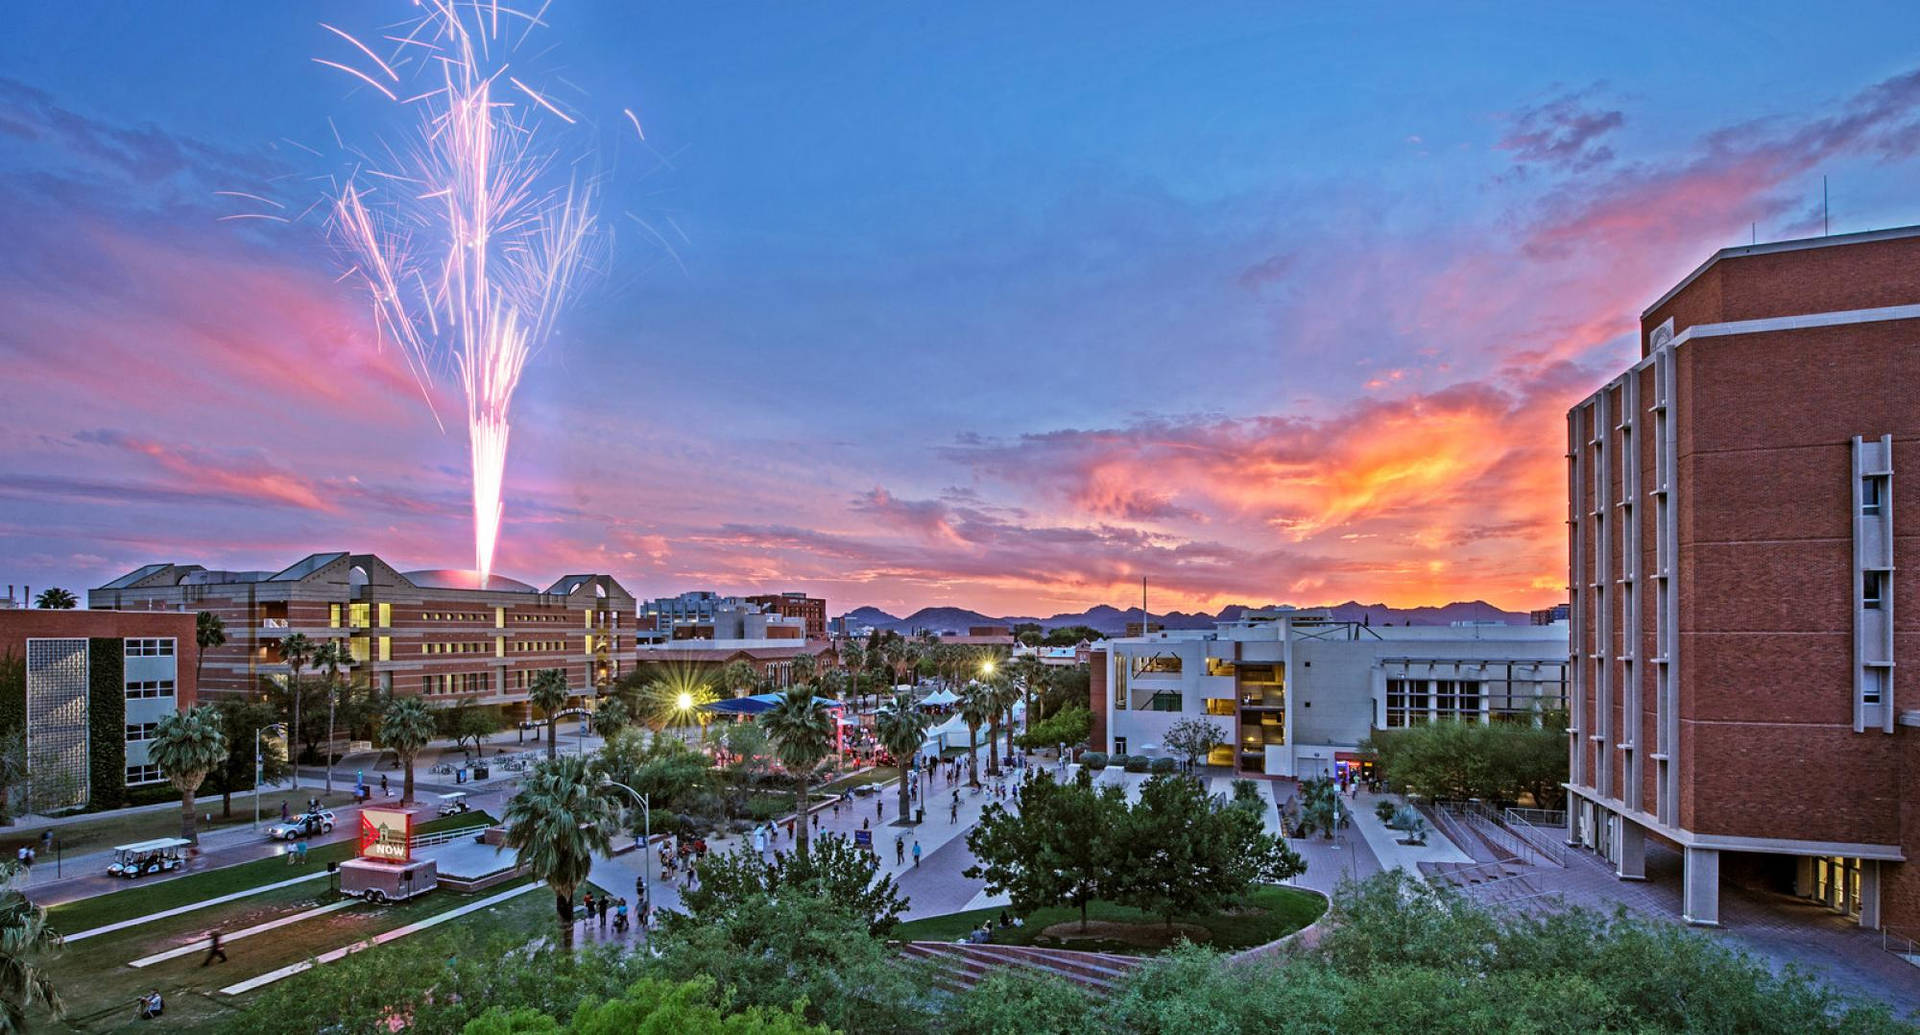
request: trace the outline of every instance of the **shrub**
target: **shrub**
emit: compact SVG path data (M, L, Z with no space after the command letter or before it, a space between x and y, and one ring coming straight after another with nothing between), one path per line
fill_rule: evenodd
M1082 754L1080 760L1082 765L1090 771L1102 771L1109 763L1109 758L1105 753L1089 751Z
M1376 803L1376 815L1383 822L1391 823L1395 815L1398 807L1392 800L1384 799Z
M1124 768L1128 762L1131 756L1123 753L1117 753L1110 756L1108 760L1108 765L1115 768Z
M1124 768L1128 773L1145 773L1149 771L1153 761L1144 756L1134 755L1127 758Z
M747 801L744 810L746 817L757 822L769 821L785 815L791 810L791 803L771 796L753 797Z
M1176 760L1164 757L1152 760L1150 767L1150 771L1155 774L1169 774L1174 772L1176 768Z

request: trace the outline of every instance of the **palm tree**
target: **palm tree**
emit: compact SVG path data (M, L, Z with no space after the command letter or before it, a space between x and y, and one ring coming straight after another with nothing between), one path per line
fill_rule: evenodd
M619 697L613 697L606 700L596 708L593 717L595 731L604 738L611 738L614 733L632 722L632 713L623 699Z
M719 674L719 681L735 698L743 696L758 683L760 676L752 663L743 659L737 659L726 664Z
M1001 679L990 678L986 681L973 684L969 689L969 695L978 695L982 700L988 719L989 773L997 774L999 770L999 734L1006 725L1007 712L1013 702L1018 701L1018 690Z
M552 759L557 755L557 716L568 700L570 693L564 670L560 669L545 669L537 673L529 693L530 702L541 709L547 724L547 758Z
M402 804L412 804L415 782L414 766L416 755L437 735L438 729L434 714L422 698L410 695L390 697L383 712L380 732L383 743L395 751L404 767Z
M608 854L617 812L614 801L603 793L591 761L581 756L563 756L542 761L533 768L522 790L508 803L504 818L508 828L504 843L515 850L517 864L526 867L553 890L563 947L570 951L573 946L573 895L589 876L595 853Z
M811 684L814 680L818 670L817 659L811 655L803 654L798 654L789 662L789 671L791 683L796 684Z
M197 646L196 663L196 686L199 685L206 652L225 645L227 638L223 620L217 614L202 611L197 613L195 638Z
M182 838L197 842L195 823L194 794L209 772L225 762L227 754L223 720L215 706L202 704L188 710L169 713L158 722L148 757L182 794Z
M894 758L900 774L900 815L903 820L911 813L911 797L909 791L909 775L911 766L926 738L926 734L932 723L931 717L916 707L910 693L899 693L893 699L890 710L880 713L876 723L876 733L881 744Z
M1021 688L1026 708L1026 717L1029 725L1036 721L1034 700L1036 690L1045 680L1047 672L1045 665L1034 655L1028 654L1015 659L1008 664L1012 676L1017 679Z
M969 785L976 787L980 786L977 776L977 736L979 728L990 720L993 714L991 703L982 691L982 687L976 684L962 694L958 707L959 715L969 730Z
M807 790L812 772L828 754L833 741L833 717L815 695L812 686L797 684L788 688L774 708L760 715L759 722L773 743L775 753L795 778L796 788L797 848L804 855L807 850Z
M9 861L0 865L0 920L0 1033L7 1035L28 1030L27 1012L37 1001L57 1017L63 1016L63 1005L42 963L62 947L62 937L48 924L45 909L32 903L25 895L12 886L20 874L18 865Z
M51 587L42 591L35 599L35 607L42 609L75 609L78 602L76 596L71 592L65 589L57 587Z
M335 722L338 697L341 690L339 676L341 669L352 663L351 649L344 640L330 639L320 643L312 656L312 664L325 672L325 686L328 708L328 720L326 748L325 794L333 794L333 773Z
M309 638L301 633L294 633L282 639L281 654L289 669L288 686L291 708L289 735L290 754L297 755L297 748L301 735L300 709L302 693L300 682L300 671L311 661L317 648ZM289 767L293 789L298 790L298 757L293 757Z
M988 680L986 685L991 699L999 707L995 722L1004 732L1006 744L1006 754L1010 758L1013 752L1014 723L1012 708L1021 702L1023 692L1021 688L1003 675Z
M868 662L867 651L857 639L849 637L840 647L838 652L839 658L851 681L851 695L857 709L861 698L860 676Z

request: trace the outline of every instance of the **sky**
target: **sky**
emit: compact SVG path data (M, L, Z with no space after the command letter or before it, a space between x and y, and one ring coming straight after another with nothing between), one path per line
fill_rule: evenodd
M798 589L899 614L930 604L1037 615L1136 600L1145 576L1154 611L1355 599L1405 606L1477 599L1520 610L1565 599L1564 410L1635 359L1637 314L1720 247L1822 233L1845 232L1919 223L1920 8L1862 3L1817 23L1797 4L665 4L556 0L507 62L576 123L529 113L599 185L603 249L525 372L515 401L497 572L543 585L568 572L610 572L637 595ZM461 397L444 367L422 388L318 217L233 220L248 193L301 212L340 180L357 149L405 143L413 115L322 60L373 68L332 26L376 45L416 14L407 2L75 4L32 1L10 7L0 69L0 582L86 588L153 561L277 569L320 549L376 552L398 567L472 567L472 524Z

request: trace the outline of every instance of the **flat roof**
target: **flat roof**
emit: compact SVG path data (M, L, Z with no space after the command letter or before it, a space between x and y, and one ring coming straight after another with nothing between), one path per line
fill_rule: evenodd
M1713 265L1725 259L1899 239L1920 236L1920 225L1900 227L1724 248L1714 253L1677 284L1641 312L1640 316L1643 320L1684 290Z

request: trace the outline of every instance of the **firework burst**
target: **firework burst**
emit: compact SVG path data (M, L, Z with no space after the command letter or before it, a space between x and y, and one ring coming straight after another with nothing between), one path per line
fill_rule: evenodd
M343 30L325 24L340 53L314 59L416 115L415 128L402 146L342 147L356 157L354 167L325 198L328 233L351 262L347 274L367 289L380 339L399 347L431 408L431 384L450 369L464 392L470 453L476 570L484 587L490 574L503 511L502 489L510 436L512 399L529 356L545 341L582 271L591 267L603 237L595 218L596 181L575 171L586 153L567 158L544 144L547 126L577 121L561 105L509 71L510 60L544 17L483 0L425 0L421 17L382 37L388 56Z

